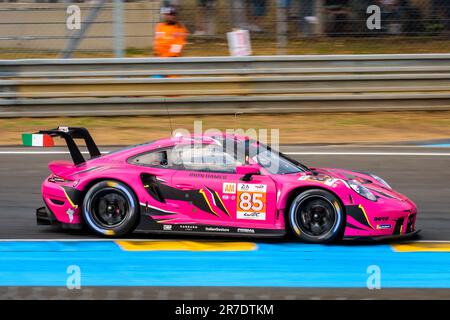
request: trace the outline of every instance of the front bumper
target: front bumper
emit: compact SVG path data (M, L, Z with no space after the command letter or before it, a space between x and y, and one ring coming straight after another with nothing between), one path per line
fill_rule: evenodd
M370 236L357 236L351 237L353 236L348 236L344 237L344 240L365 241L376 241L397 240L405 240L413 238L417 236L417 235L421 230L420 229L416 230L415 230L408 233L391 235Z
M415 235L415 228L417 213L417 209L414 203L409 200L399 201L391 199L387 202L384 198L382 202L371 203L367 202L363 204L345 206L346 216L346 227L344 235L344 239L357 239L362 238L385 239L389 238L391 239L407 237L411 234Z

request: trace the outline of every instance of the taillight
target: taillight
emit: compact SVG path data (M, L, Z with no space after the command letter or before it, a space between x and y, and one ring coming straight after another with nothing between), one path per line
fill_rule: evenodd
M71 180L67 180L57 175L53 175L47 179L49 180L47 181L54 183L61 183L68 182Z

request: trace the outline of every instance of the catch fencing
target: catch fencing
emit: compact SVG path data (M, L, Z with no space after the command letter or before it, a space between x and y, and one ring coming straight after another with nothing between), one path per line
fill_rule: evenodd
M250 30L254 54L262 55L287 54L377 53L428 52L447 52L450 33L450 2L446 0L392 0L388 1L372 0L269 0L136 0L132 1L114 0L77 1L61 0L23 0L19 2L0 1L0 58L78 57L129 56L152 56L152 42L155 26L161 19L159 10L164 3L169 2L177 7L179 19L190 32L185 54L191 56L227 55L226 33L236 28Z

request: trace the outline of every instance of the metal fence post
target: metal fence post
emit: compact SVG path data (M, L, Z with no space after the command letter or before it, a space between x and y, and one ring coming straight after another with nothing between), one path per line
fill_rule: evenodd
M106 2L106 0L102 0L95 4L90 11L86 19L82 24L80 29L75 31L71 36L67 42L66 46L61 52L61 57L65 59L70 58L83 38L88 29L92 25L101 9Z
M315 5L315 15L317 18L317 24L315 32L316 37L317 36L323 36L324 34L325 29L326 17L324 11L324 0L316 0Z
M114 0L114 26L113 30L114 34L114 52L116 58L120 58L124 56L124 33L123 0Z
M287 22L287 12L288 8L284 4L285 1L281 0L277 0L276 3L277 6L276 11L277 21L276 25L277 33L277 53L280 54L286 54L287 40L288 25Z

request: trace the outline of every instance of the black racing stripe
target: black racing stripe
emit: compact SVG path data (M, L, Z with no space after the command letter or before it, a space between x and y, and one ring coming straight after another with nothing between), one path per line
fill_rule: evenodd
M153 216L159 216L174 215L178 213L167 212L150 207L141 204L141 212L145 213L146 215Z
M217 216L217 214L213 211L211 209L207 199L205 199L206 195L206 193L204 197L203 194L199 191L201 190L197 190L197 194L194 194L192 204L198 208L215 216Z
M217 214L212 211L209 206L205 198L201 193L199 189L187 190L182 190L160 183L159 187L165 199L177 200L189 202L193 205L201 210L209 213L217 217Z
M347 222L346 227L355 229L363 231L368 231L364 229L354 225L350 223L348 223Z
M346 206L346 211L347 215L353 218L357 221L363 225L369 227L367 228L373 229L373 227L372 227L364 214L364 213L360 207L356 205L352 205L350 206Z
M66 186L62 186L62 187L69 198L74 205L80 205L81 200L82 196L82 192L74 188Z
M141 173L141 180L144 185L144 187L150 195L156 200L160 202L165 202L166 199L182 201L191 203L194 206L201 210L209 213L217 217L217 214L213 211L212 211L207 201L199 189L185 190L178 189L170 186L158 180L153 176L146 173ZM213 196L216 194L209 188L207 189L212 192Z
M208 187L206 188L210 191L214 198L216 205L218 208L229 216L230 216L229 212L223 204L217 193L213 190Z

